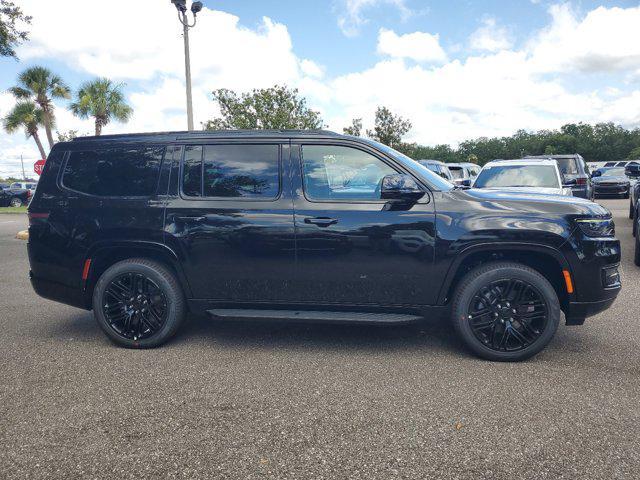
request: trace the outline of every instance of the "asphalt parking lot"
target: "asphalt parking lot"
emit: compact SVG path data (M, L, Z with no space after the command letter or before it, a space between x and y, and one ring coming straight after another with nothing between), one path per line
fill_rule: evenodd
M627 199L602 202L613 211L623 248L622 278L625 288L612 308L579 327L561 326L550 346L533 360L517 364L490 363L468 355L445 322L432 319L418 325L395 327L306 325L218 322L193 317L177 339L162 349L135 351L113 347L95 325L91 313L39 299L30 289L25 243L12 237L27 224L23 215L0 215L0 478L47 478L356 478L593 479L638 478L640 451L640 268L632 264L633 247Z

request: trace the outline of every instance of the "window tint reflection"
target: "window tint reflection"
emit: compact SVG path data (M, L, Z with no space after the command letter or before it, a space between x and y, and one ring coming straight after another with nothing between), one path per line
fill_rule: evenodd
M76 151L71 153L63 173L62 182L65 187L83 193L99 196L149 196L155 194L164 147L156 146L108 148L98 150Z
M383 176L398 173L379 159L363 151L354 148L337 146L304 145L303 150L303 164L305 193L310 199L319 200L345 199L352 200L380 200L380 186Z
M238 197L272 199L277 198L279 191L279 145L208 145L186 147L183 171L183 191L186 196L234 198Z

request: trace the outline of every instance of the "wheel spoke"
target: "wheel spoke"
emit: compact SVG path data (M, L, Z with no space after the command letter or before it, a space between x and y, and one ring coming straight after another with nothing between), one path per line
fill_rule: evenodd
M138 273L129 272L115 278L105 288L103 296L103 313L111 328L121 336L131 340L139 340L147 338L153 335L161 329L167 320L168 311L166 307L167 301L165 294L152 279Z
M476 338L486 346L496 351L511 352L525 349L538 340L548 323L548 313L547 304L541 292L533 285L522 279L501 279L490 283L478 289L469 304L467 315L468 324Z

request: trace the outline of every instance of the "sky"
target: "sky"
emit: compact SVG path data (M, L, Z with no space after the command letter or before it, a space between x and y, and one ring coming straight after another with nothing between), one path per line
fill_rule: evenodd
M219 114L210 92L221 87L242 92L278 84L298 88L310 107L321 112L327 128L339 132L355 118L362 118L365 128L372 126L376 106L385 105L414 124L405 140L428 145L457 143L470 138L510 135L517 130L553 129L570 122L614 122L629 128L640 126L640 2L513 0L460 1L378 0L279 1L273 0L207 0L190 35L196 127ZM4 117L16 102L7 91L21 71L32 65L45 65L58 74L76 91L81 83L103 75L123 84L127 99L135 114L127 124L111 123L103 133L186 130L183 42L176 12L169 0L55 0L20 0L23 11L33 16L30 40L18 49L19 61L0 57L0 117ZM22 154L28 176L38 155L35 143L21 132L10 135L0 130L0 177L19 174ZM72 117L66 100L55 102L57 130L92 134L93 122Z

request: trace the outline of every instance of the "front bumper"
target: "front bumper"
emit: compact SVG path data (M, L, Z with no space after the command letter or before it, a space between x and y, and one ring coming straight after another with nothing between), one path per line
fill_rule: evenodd
M627 195L629 191L629 184L594 184L594 193L597 195L612 195L618 196L623 195Z
M614 302L622 287L619 281L619 276L615 274L619 265L621 256L620 243L616 238L590 238L578 230L573 233L565 246L570 248L564 251L565 256L569 263L575 288L574 293L568 295L565 312L568 325L582 324L585 318L595 315L609 308Z

